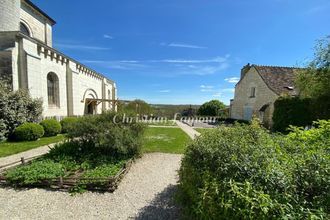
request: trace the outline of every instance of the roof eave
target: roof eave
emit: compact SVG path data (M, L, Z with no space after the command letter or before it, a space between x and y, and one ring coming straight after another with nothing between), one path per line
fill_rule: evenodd
M56 21L52 18L50 16L37 6L30 0L25 0L23 1L27 4L43 16L50 22L52 26L56 24Z

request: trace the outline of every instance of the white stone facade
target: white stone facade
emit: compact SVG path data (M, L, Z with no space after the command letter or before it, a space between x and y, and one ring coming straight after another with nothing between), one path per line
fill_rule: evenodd
M53 117L78 116L90 113L96 114L106 110L115 110L115 104L109 100L117 100L116 84L111 80L59 52L52 48L52 26L56 23L28 0L0 0L1 6L0 13L0 76L10 78L13 90L24 89L28 89L32 97L37 98L42 98L44 110L43 117ZM50 87L48 79L49 74L56 75L56 87ZM29 36L17 30L23 24L28 30ZM49 97L56 97L56 104L52 104ZM13 22L8 25L8 21ZM54 92L55 95L48 94Z

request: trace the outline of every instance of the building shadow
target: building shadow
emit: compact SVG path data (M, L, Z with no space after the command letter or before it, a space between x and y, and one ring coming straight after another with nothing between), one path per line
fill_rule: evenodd
M165 188L162 192L156 195L156 196L149 205L139 210L139 212L136 217L131 218L133 219L138 220L155 220L153 219L162 220L169 220L180 219L180 209L178 205L176 204L175 199L175 194L177 191L177 185L169 185L169 186Z

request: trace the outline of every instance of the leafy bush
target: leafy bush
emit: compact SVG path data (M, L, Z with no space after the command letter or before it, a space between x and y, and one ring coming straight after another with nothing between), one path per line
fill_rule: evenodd
M42 101L39 99L32 99L27 91L22 90L16 91L12 91L5 81L0 81L0 118L5 125L5 129L4 133L6 138L11 137L16 127L26 122L37 122L39 121L43 111L42 106ZM3 140L3 134L2 137Z
M211 101L204 103L198 110L197 114L201 116L220 116L224 118L226 118L228 115L226 111L225 112L226 106L226 105L218 100L211 100Z
M40 138L44 135L44 130L42 126L34 123L24 123L24 124L19 126L15 129L14 134L15 140L20 141L32 141L37 140Z
M273 131L283 132L287 132L290 125L297 126L304 126L311 125L313 120L312 116L311 103L311 99L302 99L298 97L281 97L275 101L274 105L273 122L274 122L273 127Z
M314 219L321 218L325 219L330 217L330 143L329 134L330 122L319 122L318 128L308 131L297 128L292 128L292 132L287 136L270 134L255 122L250 125L237 124L232 127L226 127L208 131L189 146L185 154L180 171L180 200L187 215L199 219Z
M123 123L122 116L116 115L113 113L104 113L97 116L88 116L79 118L75 124L74 128L70 129L67 134L69 138L74 139L79 138L79 139L83 146L87 143L92 143L96 147L109 149L113 155L130 155L132 156L137 155L141 152L143 132L144 130L144 125L137 123ZM113 123L115 119L117 122Z
M61 125L57 120L53 119L47 119L40 122L40 124L44 129L46 138L47 137L49 137L59 135L57 134L61 133L61 129L62 129Z
M5 123L4 124L4 120L0 119L0 141L5 139L7 134L7 127Z
M74 125L75 122L77 122L78 118L74 117L66 117L68 118L64 118L63 121L62 119L60 123L62 127L62 133L68 133L68 131L72 129Z
M22 166L15 169L11 170L6 173L6 177L11 183L22 186L27 185L39 183L43 180L53 178L57 178L65 175L65 170L64 166L58 163L56 163L50 160L44 160L40 161L36 161L31 164L27 166Z

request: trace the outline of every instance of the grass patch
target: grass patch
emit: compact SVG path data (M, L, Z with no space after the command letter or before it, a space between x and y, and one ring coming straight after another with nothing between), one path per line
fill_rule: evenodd
M57 135L59 136L51 137L43 137L36 141L14 142L5 141L0 143L0 157L4 157L8 156L22 152L32 149L50 144L59 142L64 140L66 136L62 135Z
M144 124L150 125L157 126L176 126L177 128L177 123L176 125L175 121L171 120L166 120L157 122L153 121L149 121Z
M164 128L150 127L146 129L144 137L143 152L147 153L151 152L155 152L170 153L181 154L185 152L186 146L189 142L190 140L189 136L184 133L180 128Z
M202 134L215 128L194 128L196 131Z

